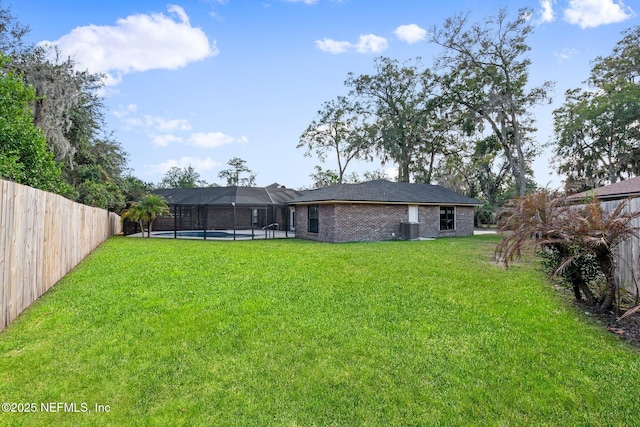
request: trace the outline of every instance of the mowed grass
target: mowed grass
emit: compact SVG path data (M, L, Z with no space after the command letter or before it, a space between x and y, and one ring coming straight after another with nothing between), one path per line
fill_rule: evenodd
M327 244L291 240L232 242L111 238L0 334L0 401L37 404L36 413L0 413L0 425L257 425L311 426L316 425L636 425L640 420L640 353L588 320L558 297L532 262L520 264L507 271L490 261L497 238L493 235L431 241ZM78 413L58 406L58 412L44 412L41 403L75 403ZM109 412L96 412L95 405L108 405Z

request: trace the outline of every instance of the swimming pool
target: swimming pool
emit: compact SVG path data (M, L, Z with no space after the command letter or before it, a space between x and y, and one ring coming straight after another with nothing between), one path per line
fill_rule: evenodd
M186 231L177 231L175 236L180 237L204 238L204 230L190 230ZM234 238L234 232L218 231L212 231L208 230L206 233L206 238ZM154 232L152 236L165 237L174 237L174 231L169 231L167 232ZM252 234L242 233L236 232L235 235L236 238L248 238L252 237Z

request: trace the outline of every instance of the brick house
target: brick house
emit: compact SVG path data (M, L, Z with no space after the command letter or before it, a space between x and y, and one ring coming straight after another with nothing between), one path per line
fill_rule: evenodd
M444 237L449 236L469 236L473 234L474 222L474 207L482 204L478 201L436 185L403 183L384 180L377 180L356 184L344 184L306 191L300 196L289 202L290 210L294 213L296 238L330 242L371 241Z

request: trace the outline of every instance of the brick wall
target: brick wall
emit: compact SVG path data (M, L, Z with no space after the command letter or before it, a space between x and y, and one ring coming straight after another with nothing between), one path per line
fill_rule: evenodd
M455 206L455 230L440 230L440 221L439 206L419 206L420 237L434 238L439 237L468 236L473 235L474 213L474 208L466 206Z
M296 207L296 237L305 239L329 242L368 241L394 240L400 238L400 223L408 221L408 205L354 204L335 204L331 205L319 205L319 228L318 233L308 233L308 206L300 205ZM457 206L455 212L456 230L440 231L439 206L419 206L419 237L428 237L467 236L473 234L473 226L474 208Z

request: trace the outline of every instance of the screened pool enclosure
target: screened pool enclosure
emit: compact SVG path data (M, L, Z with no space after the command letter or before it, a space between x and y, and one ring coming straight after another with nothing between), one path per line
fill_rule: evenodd
M253 237L271 231L284 232L285 237L294 228L293 213L286 204L300 195L300 192L274 184L267 187L223 187L160 189L152 192L165 198L170 208L170 215L159 217L154 221L153 232L173 232L175 237L180 237L184 231L201 231L202 238L214 237L224 230L235 237L240 235Z

